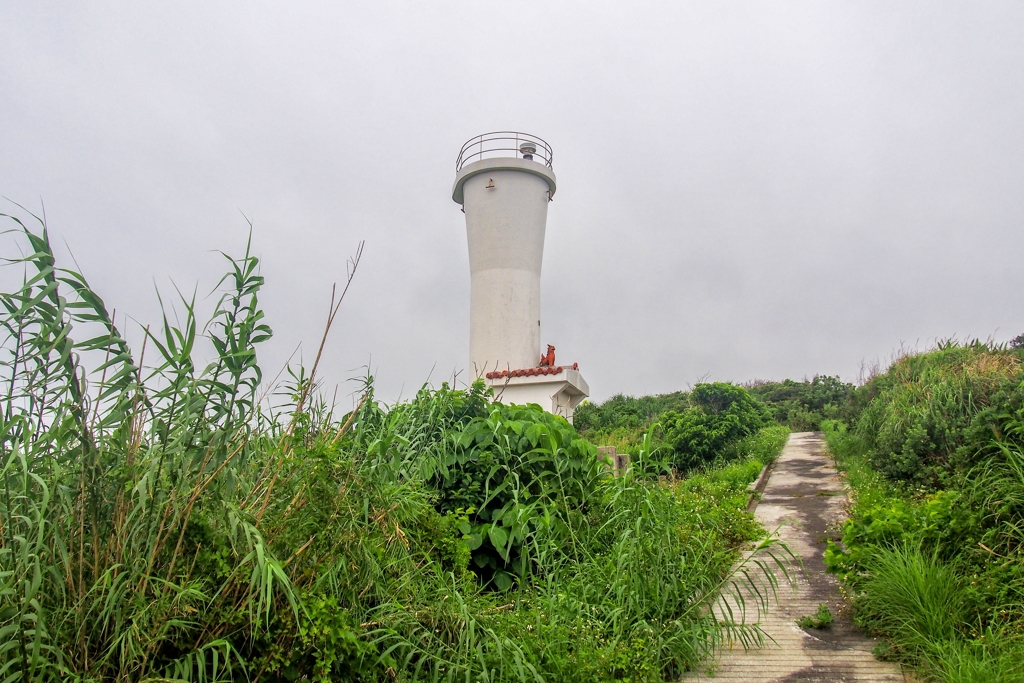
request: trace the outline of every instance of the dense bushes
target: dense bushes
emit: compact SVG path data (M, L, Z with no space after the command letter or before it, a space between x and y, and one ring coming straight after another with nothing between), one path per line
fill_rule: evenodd
M934 488L946 485L952 476L993 453L994 444L1003 439L1006 431L1002 425L1013 411L1020 409L1024 395L1021 385L1024 376L1019 353L998 349L977 342L966 345L946 342L930 353L905 356L894 363L888 372L875 378L860 391L873 398L857 420L857 434L866 441L873 467L892 480Z
M19 290L0 295L3 356L0 365L0 668L5 681L194 680L305 680L654 681L679 675L724 639L757 640L756 627L719 621L710 606L729 582L757 580L753 563L731 570L742 546L761 534L745 508L747 484L780 444L777 432L754 433L736 451L748 457L682 481L596 476L595 450L566 423L537 409L493 405L482 388L423 390L410 402L389 408L374 399L371 378L356 409L338 420L316 392L316 378L298 370L280 391L286 405L265 405L256 349L271 334L256 300L263 282L254 256L232 260L223 297L206 327L198 324L191 299L147 334L149 367L138 361L101 301L79 274L57 268L46 235L24 230L26 279ZM214 360L196 362L206 329Z
M686 471L713 462L717 459L728 459L733 453L734 446L742 439L754 433L768 423L769 419L764 405L750 395L745 388L726 383L697 384L691 394L692 406L681 412L670 411L661 416L661 425L669 452L670 463L679 471Z
M649 450L653 448L658 454L657 461L663 470L672 469L680 473L715 463L720 464L736 457L742 451L737 447L741 440L771 423L771 419L764 405L743 387L727 383L700 383L690 392L638 398L617 396L600 405L587 405L577 412L575 421L583 436L602 445L610 445L636 456L644 449L645 439Z
M827 441L856 491L855 507L842 530L842 544L831 543L824 559L853 592L856 620L869 631L888 637L886 656L920 666L943 681L1024 680L1020 661L1024 651L1024 552L1024 410L1020 409L1021 379L1019 352L981 344L945 343L931 352L903 358L860 390L867 405L853 430L838 422L825 423Z
M786 426L794 431L815 431L820 429L823 421L838 419L851 421L858 412L858 395L853 384L843 382L837 377L819 375L808 381L785 380L781 382L755 381L741 387L727 383L699 384L691 391L636 398L618 395L601 404L586 403L577 410L574 421L581 434L596 443L613 446L624 452L637 453L645 434L651 432L661 444L663 452L670 455L665 463L683 471L716 458L728 457L730 445L743 435L773 421ZM740 402L717 408L714 400L726 400ZM721 399L711 399L705 395L709 392L722 394Z
M464 517L459 523L477 568L503 590L512 586L512 574L524 577L528 569L522 551L525 540L551 521L550 507L586 512L603 470L595 447L579 437L569 423L535 406L509 406L494 404L489 406L489 414L469 420L457 435L457 445L437 460L434 475L427 480L439 493L438 509L443 513ZM470 394L480 397L485 387L479 381Z
M685 409L690 404L687 392L676 392L667 394L637 397L617 395L600 404L585 402L575 410L574 424L582 432L591 432L596 430L611 431L618 429L634 430L645 427L657 420L660 415L669 410Z
M594 443L601 445L614 446L622 452L637 453L644 436L667 410L682 410L690 406L690 398L688 392L675 392L670 394L636 397L617 395L600 404L585 402L575 410L574 424L581 434Z
M854 384L842 382L839 377L819 375L810 380L798 382L788 379L781 382L755 381L746 385L752 395L762 400L768 407L774 420L796 432L820 430L822 421L838 419L849 420L853 408L852 401L855 390Z

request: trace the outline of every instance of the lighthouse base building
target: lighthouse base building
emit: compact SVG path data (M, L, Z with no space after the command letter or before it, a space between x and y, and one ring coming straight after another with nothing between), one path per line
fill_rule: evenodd
M577 366L543 366L532 368L486 373L485 377L497 400L507 404L536 404L550 412L563 417L572 423L574 409L589 396L589 386L583 378Z

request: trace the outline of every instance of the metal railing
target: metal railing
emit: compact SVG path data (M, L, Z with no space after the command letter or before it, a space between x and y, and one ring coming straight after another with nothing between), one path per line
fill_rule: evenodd
M484 158L513 157L536 161L552 168L553 153L550 145L539 137L525 133L512 131L498 131L475 136L463 145L456 162L457 174L467 163Z

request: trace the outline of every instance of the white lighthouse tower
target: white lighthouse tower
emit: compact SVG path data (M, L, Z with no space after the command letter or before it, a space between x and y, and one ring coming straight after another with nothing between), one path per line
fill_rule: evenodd
M550 145L534 135L512 132L498 132L477 136L464 145L457 160L452 199L462 205L466 218L471 273L470 364L475 377L484 377L502 402L519 404L534 403L571 421L574 409L590 392L575 363L558 365L554 347L541 348L541 296L540 281L548 205L557 190Z

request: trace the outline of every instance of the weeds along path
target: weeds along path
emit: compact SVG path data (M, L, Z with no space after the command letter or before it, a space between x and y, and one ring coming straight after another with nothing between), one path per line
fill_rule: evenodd
M817 681L833 683L861 681L882 682L906 680L899 665L876 660L871 653L875 641L861 634L850 620L835 579L826 573L822 557L828 535L836 532L836 525L844 516L846 489L825 449L824 441L819 433L793 433L773 470L755 512L758 519L769 531L778 529L778 535L803 563L792 562L790 568L793 586L780 579L778 600L761 618L760 624L769 639L763 649L744 651L739 647L720 653L718 663L707 663L697 672L685 676L683 681L733 681L762 682ZM830 627L822 629L803 629L795 623L797 619L814 614L822 603L837 617Z

